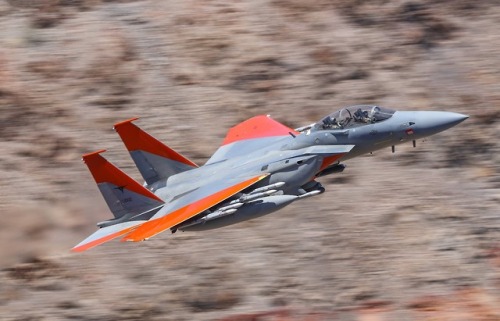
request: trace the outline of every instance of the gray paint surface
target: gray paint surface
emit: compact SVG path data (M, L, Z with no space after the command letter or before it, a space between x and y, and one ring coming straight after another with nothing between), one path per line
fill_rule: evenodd
M166 203L159 208L156 203L149 205L141 199L132 210L126 208L121 204L111 204L124 219L116 220L119 225L126 221L157 219L182 209L189 211L190 206L251 178L260 175L268 175L263 179L234 195L230 195L187 220L170 228L174 233L177 229L198 231L222 227L269 214L305 197L313 196L324 192L324 188L315 179L320 176L338 172L344 169L339 162L381 149L433 135L450 128L465 120L468 116L450 112L420 111L396 111L376 106L364 105L345 108L329 115L316 123L275 136L237 140L219 148L205 165L195 168L143 151L130 153L147 179L146 187ZM116 191L107 187L100 188L107 201L116 196ZM337 160L325 167L325 161L337 155ZM281 187L263 192L255 193L277 184ZM106 225L112 225L116 222L111 220Z

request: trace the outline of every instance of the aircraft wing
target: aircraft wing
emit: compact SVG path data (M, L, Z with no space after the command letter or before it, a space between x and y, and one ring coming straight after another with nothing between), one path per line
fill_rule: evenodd
M251 177L234 178L221 181L199 188L166 205L164 209L159 212L148 221L144 223L123 238L122 241L142 241L173 227L216 205L268 176L270 174L261 174Z
M101 228L92 234L74 247L72 249L73 252L82 252L116 238L123 235L127 234L139 225L148 221L141 220L139 221L133 221L125 222Z
M231 128L228 132L221 146L206 163L209 164L225 160L234 157L243 156L254 150L260 150L264 152L272 143L285 137L291 135L298 135L300 133L274 120L268 115L259 115L251 118Z

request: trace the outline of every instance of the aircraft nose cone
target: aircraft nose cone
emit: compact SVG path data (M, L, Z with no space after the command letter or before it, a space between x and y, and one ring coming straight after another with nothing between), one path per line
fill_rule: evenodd
M424 111L422 112L418 112L418 117L417 124L426 136L434 134L443 131L452 127L466 120L469 116L458 113L452 112L430 111Z
M438 116L439 121L444 125L451 127L456 125L460 123L469 118L469 116L467 115L462 114L453 112L442 112L443 114Z

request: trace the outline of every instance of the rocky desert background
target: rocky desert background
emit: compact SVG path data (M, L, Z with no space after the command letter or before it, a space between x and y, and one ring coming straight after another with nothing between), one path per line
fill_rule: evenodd
M380 321L433 320L500 321L500 5L497 0L470 1L450 0L337 0L247 0L123 1L101 0L0 0L0 320L240 320L311 320ZM81 154L105 148L105 156L135 178L141 178L111 125L134 116L142 117L136 124L201 165L218 147L230 127L254 115L266 114L294 128L308 124L346 105L368 103L404 110L444 110L469 114L470 118L459 126L417 144L417 149L406 145L348 161L346 172L320 179L328 192L292 205L267 217L211 232L162 234L144 243L112 242L78 255L68 250L96 229L95 223L111 216L81 158Z

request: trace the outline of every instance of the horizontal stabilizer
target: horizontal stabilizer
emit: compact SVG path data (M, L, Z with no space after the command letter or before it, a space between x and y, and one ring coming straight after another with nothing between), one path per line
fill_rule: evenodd
M74 247L73 246L72 251L77 252L82 252L101 244L123 235L128 233L140 225L147 221L130 221L102 228L98 230Z
M166 179L172 175L199 167L196 164L159 141L132 123L137 117L115 124L114 128L117 132L125 145L137 167L147 184L150 185L162 179Z
M95 152L83 155L83 160L88 167L104 198L108 206L116 219L124 216L131 217L146 212L165 203L154 194L108 161L99 154L105 151L103 149Z

